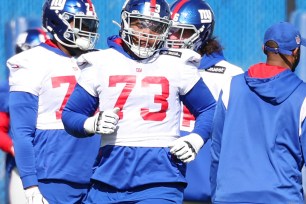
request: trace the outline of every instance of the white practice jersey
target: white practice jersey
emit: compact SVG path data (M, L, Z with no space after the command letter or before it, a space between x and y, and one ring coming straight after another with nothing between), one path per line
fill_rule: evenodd
M224 82L227 81L227 78L243 73L243 70L239 67L232 64L224 60L222 60L215 65L207 69L199 69L201 77L202 77L205 83L209 88L213 95L216 101L217 99L218 101L219 94L223 85Z
M57 52L46 48L46 45L42 45L23 52L10 58L7 63L10 70L10 75L9 79L10 87L10 91L17 91L30 93L39 97L37 124L36 129L64 129L61 119L62 111L76 83L76 79L80 73L80 69L77 67L76 60L65 55L56 48ZM33 61L33 56L36 56L36 61Z
M215 100L217 101L222 87L225 82L228 81L227 79L239 74L243 74L243 70L239 67L228 62L224 60L221 60L221 61L217 63L213 66L207 69L199 69L200 74L204 82L207 86L211 92ZM183 113L181 117L181 130L183 131L190 132L194 129L195 120L191 113L190 113L186 107L183 107Z
M148 59L142 61L138 61L130 59L114 49L109 49L86 54L81 56L79 60L80 66L83 66L79 84L89 93L95 97L99 97L99 107L101 111L115 107L119 107L121 109L119 113L120 119L118 125L118 129L114 135L106 135L102 137L103 145L135 146L148 147L165 147L179 136L179 123L181 108L181 103L178 95L184 95L191 90L200 78L197 68L200 58L198 54L190 50L183 50L178 51L162 50L159 53L159 57L154 56Z

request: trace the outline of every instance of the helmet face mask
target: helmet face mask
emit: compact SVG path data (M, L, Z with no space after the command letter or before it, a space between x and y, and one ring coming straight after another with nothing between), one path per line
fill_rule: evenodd
M63 45L67 47L74 48L78 48L82 50L86 50L94 48L95 45L99 36L98 31L99 21L95 13L94 8L90 0L70 0L62 1L62 3L58 3L58 1L52 0L47 0L43 8L43 26L52 34L56 41Z
M193 49L194 43L199 37L199 32L195 26L194 25L182 24L175 24L177 25L172 25L172 26L169 31L169 34L167 42L167 47L172 48L182 48Z
M156 50L162 47L164 43L167 38L170 22L169 20L170 14L168 5L166 4L164 0L156 0L156 8L154 12L150 12L150 0L131 0L126 2L121 15L121 26L120 35L125 44L137 57L142 58L147 58L153 55Z
M79 16L80 15L75 15L70 18L72 22L71 23L67 22L67 29L65 33L64 34L64 38L69 42L76 45L75 47L77 47L83 50L92 49L95 45L98 38L98 34L97 34L99 22L96 18L88 17L83 15ZM66 13L63 15L71 15ZM74 46L67 46L69 47L73 47Z
M214 28L214 14L210 6L206 2L202 0L196 1L188 1L184 2L180 0L177 0L172 4L171 9L172 12L171 16L171 20L173 21L167 41L166 46L170 48L183 48L192 49L196 51L200 50L212 36ZM177 34L179 30L182 33Z

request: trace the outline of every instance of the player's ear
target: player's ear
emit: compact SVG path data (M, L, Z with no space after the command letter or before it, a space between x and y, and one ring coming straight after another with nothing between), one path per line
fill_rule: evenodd
M294 57L299 55L300 54L299 51L300 53L300 48L299 47L295 49L292 51L292 54Z
M265 55L267 55L267 52L264 45L262 45L262 49Z

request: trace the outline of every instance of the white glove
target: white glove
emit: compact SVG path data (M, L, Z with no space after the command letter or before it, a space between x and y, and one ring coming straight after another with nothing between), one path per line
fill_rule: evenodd
M186 163L187 163L194 160L197 154L201 148L204 144L204 140L198 134L192 133L186 136L183 136L179 138L172 142L169 146L171 149L170 148L170 153L174 155L183 162Z
M111 134L115 132L119 118L118 114L117 114L120 109L121 108L116 107L112 110L101 111L95 115L91 117L90 117L85 121L84 126L85 131L89 134L93 134L97 133L102 134Z
M37 186L33 187L31 187L24 190L27 202L27 204L49 204L47 200L43 197Z

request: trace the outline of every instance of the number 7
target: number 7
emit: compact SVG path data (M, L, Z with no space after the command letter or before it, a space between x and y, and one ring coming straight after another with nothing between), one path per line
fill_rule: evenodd
M53 88L57 88L61 86L61 84L67 83L69 84L68 88L61 105L59 109L59 110L56 111L56 119L61 119L62 113L63 110L76 84L76 80L75 76L60 76L58 77L52 77L51 79Z

